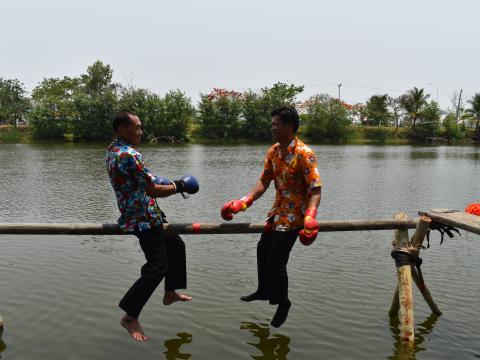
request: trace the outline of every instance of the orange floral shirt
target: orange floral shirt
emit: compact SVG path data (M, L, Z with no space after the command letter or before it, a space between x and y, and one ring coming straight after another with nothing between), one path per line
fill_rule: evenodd
M278 143L272 146L267 153L264 165L264 169L260 179L267 186L273 179L276 190L276 195L274 204L268 215L269 218L273 218L274 229L278 231L288 231L297 228L303 227L304 216L308 202L310 190L322 186L320 174L318 169L316 157L313 151L301 141L296 137L289 145L284 153Z

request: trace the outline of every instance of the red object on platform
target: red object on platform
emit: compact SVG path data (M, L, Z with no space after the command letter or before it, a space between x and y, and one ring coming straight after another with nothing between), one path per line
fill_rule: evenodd
M480 216L480 203L471 203L473 204L469 204L465 209L465 212L478 216Z

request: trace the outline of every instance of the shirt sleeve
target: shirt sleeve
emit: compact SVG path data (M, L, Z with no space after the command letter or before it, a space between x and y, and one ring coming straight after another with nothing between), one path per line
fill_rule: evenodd
M260 178L263 184L267 185L268 184L273 180L273 166L272 164L273 150L271 149L268 150L264 163L264 168Z
M155 177L148 169L145 165L142 155L139 153L124 153L122 157L121 165L121 169L123 173L136 179L139 186L144 188L148 186L153 181Z
M302 161L302 165L304 172L305 180L311 190L315 188L323 186L322 185L321 179L315 154L312 150L308 150L303 154Z

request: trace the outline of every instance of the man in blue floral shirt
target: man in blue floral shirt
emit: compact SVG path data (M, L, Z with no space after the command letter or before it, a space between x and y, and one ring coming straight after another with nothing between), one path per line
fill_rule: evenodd
M112 124L117 138L109 147L107 151L107 168L116 197L120 214L118 222L122 231L133 233L137 236L147 261L141 269L141 277L132 285L118 305L127 313L122 319L121 323L135 340L140 341L148 340L138 320L141 310L161 281L165 276L165 294L162 302L167 305L177 301L190 301L191 297L174 290L186 288L186 262L185 245L182 239L177 235L170 235L163 232L162 223L165 219L163 214L156 204L154 197L165 197L180 192L190 192L188 185L182 180L159 184L155 176L146 168L142 155L134 148L140 144L142 135L141 122L137 115L127 112L121 112L116 115Z

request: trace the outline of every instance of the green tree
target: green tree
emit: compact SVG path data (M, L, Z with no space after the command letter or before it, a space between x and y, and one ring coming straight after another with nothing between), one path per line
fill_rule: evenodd
M184 93L179 90L171 90L165 95L164 104L165 113L164 111L165 132L164 136L166 136L172 141L185 140L187 136L187 130L192 119L195 114L195 110L191 102L191 99L187 97Z
M267 139L271 137L270 132L270 125L271 121L270 114L272 110L269 106L268 102L264 100L261 94L250 90L243 92L242 110L241 110L243 118L245 121L243 128L242 135L254 139Z
M424 93L424 89L419 89L415 87L411 90L410 90L405 94L401 96L401 103L403 108L408 115L412 128L415 128L418 119L422 110L426 107L428 99L430 95Z
M270 111L274 110L274 109L285 105L290 106L294 106L295 104L297 95L303 92L305 86L297 86L293 84L288 84L280 82L276 82L271 88L263 88L261 91L262 96L268 103L271 109Z
M26 96L26 91L23 84L18 79L6 79L0 78L0 122L5 123L12 124L16 126L18 121L22 119L30 107L30 103Z
M402 112L401 97L391 97L389 96L387 100L388 105L391 110L395 123L395 127L398 128L400 124L400 120L402 117Z
M436 137L438 133L440 126L441 111L438 105L434 100L430 102L425 104L422 109L417 115L419 122L416 127L412 127L411 132L411 136L413 139L422 140L422 141L427 137Z
M241 94L233 91L228 91L224 89L214 89L213 92L207 95L202 94L198 110L198 118L200 125L200 133L203 137L211 139L230 139L239 136L240 132L240 126L242 107Z
M367 101L365 110L367 117L367 123L370 125L375 125L379 127L381 124L388 125L392 117L388 107L389 106L388 101L389 98L387 94L382 95L374 95L370 97Z
M109 65L104 65L100 60L87 68L87 73L81 76L80 81L80 85L74 96L74 103L79 116L73 127L73 132L76 138L87 140L104 140L109 138L112 134L111 123L113 117L118 108L118 98L117 100L118 85L111 83L113 71Z
M74 123L78 118L78 114L75 107L73 99L74 94L78 87L80 82L79 78L74 78L64 77L63 79L55 78L44 79L32 92L32 99L35 105L33 109L28 116L30 126L31 125L33 136L42 139L59 139L63 138L65 133L71 131Z
M456 113L452 112L449 112L445 117L442 124L441 134L450 141L460 139L464 136L462 129L458 124L457 120L456 119Z
M271 138L271 117L270 115L273 110L282 106L295 106L297 95L303 91L304 87L279 82L270 87L262 88L259 93L249 90L243 93L242 110L243 119L245 120L242 133L248 138L266 140Z
M350 131L350 127L352 123L352 114L350 110L344 106L341 102L326 95L317 95L307 100L306 113L305 135L314 140L345 140L348 136Z
M144 137L149 140L159 136L164 133L164 125L162 119L162 115L165 111L164 101L157 95L145 89L139 89L132 87L125 88L121 86L118 107L119 111L129 111L138 115L142 122L144 133Z
M470 108L466 109L465 112L466 118L471 119L475 121L475 133L474 137L476 141L480 141L480 93L475 93L474 96L467 102L470 104Z
M179 90L171 90L162 98L155 94L145 89L130 88L121 88L119 103L119 110L132 112L139 116L143 124L144 132L144 136L151 141L168 140L173 142L186 140L188 127L191 120L195 113L195 111L190 98L186 97L184 93Z

